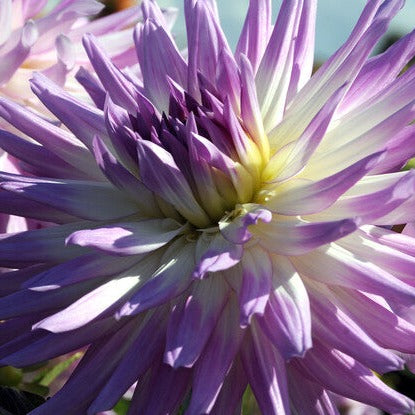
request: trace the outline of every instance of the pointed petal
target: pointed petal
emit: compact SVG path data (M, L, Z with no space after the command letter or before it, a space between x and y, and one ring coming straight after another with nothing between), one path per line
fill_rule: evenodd
M413 340L415 333L415 326L404 319L398 316L395 312L391 311L389 306L380 304L367 296L355 290L340 289L336 286L335 293L335 304L343 310L358 323L361 328L369 335L381 346L387 349L391 349L407 353L413 354L415 349Z
M59 413L63 415L69 415L71 410L77 413L86 413L91 400L91 396L95 396L100 390L110 376L125 353L136 338L136 333L141 329L134 318L117 331L117 335L104 336L90 345L87 351L70 378L62 389L42 406L32 411L34 415L39 415L47 413ZM93 369L99 367L99 372ZM107 362L103 366L102 362Z
M156 415L173 414L177 413L180 405L185 398L188 391L188 386L191 380L191 372L185 368L173 369L164 363L153 369L148 375L147 382L145 380L139 383L137 387L130 406L128 415L141 414L149 414ZM91 411L88 415L94 415ZM173 389L175 393L171 393Z
M340 414L335 404L326 390L322 386L315 382L311 381L305 376L303 372L299 370L293 364L287 364L287 375L293 413L312 415L340 415ZM297 387L302 384L301 388Z
M237 58L242 54L246 55L252 66L254 74L255 73L262 58L268 43L272 28L271 23L272 6L270 0L250 0L248 10L244 24L236 49L235 55Z
M37 24L32 20L28 20L20 31L20 38L17 44L8 52L2 55L2 64L0 68L0 82L2 85L7 83L14 74L17 69L21 66L28 56L32 47L37 41L39 34Z
M272 146L282 146L301 134L314 116L320 111L324 104L341 85L354 80L372 50L382 35L386 32L389 22L402 6L404 1L388 2L381 0L375 0L368 3L352 33L346 42L316 73L295 97L285 112L283 122L276 126L273 131L270 131L269 136Z
M169 102L169 89L168 77L180 85L185 87L186 83L187 65L174 44L171 37L167 34L163 28L151 19L148 19L142 26L136 28L135 37L135 41L138 59L140 64L146 96L150 98L160 112L168 112Z
M293 62L294 48L294 40L297 34L301 11L303 2L299 0L293 1L283 1L279 13L277 20L258 69L256 77L257 92L266 131L270 131L274 126L280 122L283 116L286 102L286 95L288 90Z
M102 180L102 175L97 168L91 155L85 147L81 146L71 134L63 129L58 127L35 114L35 113L25 108L3 98L0 98L0 114L4 119L23 133L29 136L62 159L76 168L88 174L90 178L95 179Z
M332 220L347 217L359 216L361 223L372 223L397 224L407 222L405 221L399 222L400 211L398 210L402 205L404 214L406 210L411 216L410 209L404 209L405 202L413 203L414 199L415 183L415 170L410 170L412 171L393 174L382 175L378 177L374 176L364 177L359 184L353 187L330 207L317 215L321 218ZM379 190L374 189L377 184L379 186Z
M107 132L106 132L103 112L100 110L73 98L73 97L44 76L39 73L34 73L33 78L31 81L32 90L49 110L59 118L74 134L78 138L89 148L91 148L94 136L98 135L102 138L107 138Z
M224 383L221 388L221 390L210 413L212 415L220 415L225 414L240 415L243 395L246 389L248 381L247 380L246 375L241 362L239 358L234 360L232 367L226 377Z
M199 97L198 78L199 73L203 75L212 85L216 85L216 77L219 55L224 49L232 55L219 23L217 15L210 3L214 4L214 1L211 2L188 0L185 5L185 12L188 43L188 83L187 88L191 96L196 98Z
M383 373L395 370L399 370L403 367L404 361L397 356L393 352L386 350L378 345L359 325L342 310L334 305L330 300L333 295L327 290L317 292L308 288L311 297L313 321L313 333L318 339L347 354L378 373Z
M259 104L255 84L253 69L247 58L241 54L241 117L245 126L250 134L252 140L256 142L260 150L264 160L269 160L269 143L266 135Z
M95 137L93 143L93 150L97 163L107 178L112 183L122 191L126 192L137 204L142 215L146 217L150 217L157 214L159 210L153 195L145 186L116 159L105 144L99 137Z
M137 109L135 93L136 93L136 88L134 84L127 79L124 75L111 61L102 50L99 45L98 41L92 34L88 34L83 37L83 45L86 51L90 61L94 68L105 90L110 95L113 102L125 108L134 114Z
M287 102L290 102L302 87L307 83L311 76L314 62L314 47L315 29L317 6L317 0L304 0L302 9L298 32L295 41L295 47L294 52L292 73L287 98Z
M45 291L55 289L80 282L89 279L114 276L118 275L132 267L143 258L141 257L135 257L115 258L109 255L102 255L101 253L91 252L77 257L50 268L45 271L39 273L26 281L22 284L22 288L27 288L39 291Z

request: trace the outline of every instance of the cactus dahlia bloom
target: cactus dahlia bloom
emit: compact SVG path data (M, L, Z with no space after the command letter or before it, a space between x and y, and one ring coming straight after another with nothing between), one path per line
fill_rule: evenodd
M230 50L219 23L214 0L185 0L185 12L188 35L188 55L185 60L177 49L156 2L145 0L142 4L144 22L137 25L133 35L142 79L112 63L93 35L84 36L84 46L100 82L91 78L87 89L97 106L80 102L40 73L33 77L32 89L43 103L68 129L64 129L3 98L0 114L16 128L33 139L30 143L11 133L2 134L2 144L26 165L31 176L1 173L1 210L56 224L47 228L1 235L0 266L10 268L0 277L0 339L0 363L24 367L89 345L86 354L62 390L31 414L94 414L111 408L130 386L137 382L129 413L134 414L174 414L181 405L187 415L239 413L243 393L249 384L263 414L337 414L331 392L395 414L413 412L414 402L385 386L374 373L400 369L415 351L415 326L405 316L415 301L415 238L392 231L389 226L415 221L415 171L399 172L399 167L415 154L415 68L400 73L415 51L415 32L410 33L380 56L368 57L404 1L369 0L348 41L311 77L316 0L284 0L275 26L271 26L271 0L252 0L235 54Z

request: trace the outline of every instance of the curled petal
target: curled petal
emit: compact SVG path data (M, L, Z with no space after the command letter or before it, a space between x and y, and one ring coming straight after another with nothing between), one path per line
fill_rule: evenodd
M176 236L183 231L183 227L172 219L155 219L146 221L119 223L93 229L84 229L71 234L66 240L67 244L93 248L115 255L136 255L151 252L163 246Z
M196 278L202 278L209 272L215 272L224 270L232 267L238 263L242 258L243 250L242 246L229 242L219 233L212 236L204 232L199 238L196 247L197 264L192 276Z
M259 205L251 204L245 204L241 206L242 213L232 220L221 220L219 223L219 228L222 235L230 242L237 244L243 244L251 240L252 234L248 229L249 226L256 225L260 219L263 223L269 223L272 219L272 215L270 211Z

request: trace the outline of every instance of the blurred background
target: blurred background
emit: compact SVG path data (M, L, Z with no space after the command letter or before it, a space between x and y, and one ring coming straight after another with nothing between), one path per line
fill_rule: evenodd
M347 2L328 0L318 0L316 39L316 60L320 62L326 60L345 40L350 33L367 1L365 0L355 0ZM223 28L232 47L236 45L248 6L250 0L218 0L217 2ZM410 31L414 28L415 14L415 1L411 0L406 2L405 8L393 21L390 28L388 37L393 40ZM157 0L162 7L175 7L179 9L179 16L174 31L179 46L185 47L185 31L183 11L183 0ZM109 0L103 2L114 8L138 3L133 0ZM281 4L281 0L273 0L274 20Z
M365 0L353 0L349 2L343 2L331 0L318 0L316 42L316 61L321 62L327 59L345 40L350 33L367 1ZM222 26L232 47L236 45L248 6L250 0L217 0ZM390 43L406 33L414 29L415 11L415 1L406 1L405 7L392 22L387 38L386 43ZM176 7L179 11L179 16L174 29L175 36L180 47L185 47L185 29L183 11L183 0L158 0L158 4L163 7ZM139 3L139 0L101 0L107 7L105 12L109 13ZM273 0L273 10L275 19L282 0ZM50 0L50 7L56 4L60 0Z

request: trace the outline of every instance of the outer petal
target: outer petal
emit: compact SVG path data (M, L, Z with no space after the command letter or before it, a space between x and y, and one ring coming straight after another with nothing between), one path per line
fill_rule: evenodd
M234 362L232 367L226 377L223 385L214 406L209 414L216 415L228 414L231 415L241 415L242 398L247 386L247 378L239 357Z
M256 246L246 249L241 261L242 271L242 280L239 294L240 312L240 322L242 329L248 326L254 314L263 315L270 295L272 275L272 266L271 259L266 250Z
M30 331L32 325L38 315L31 315L28 326L24 330L26 334L14 336L12 340L5 344L0 348L1 364L22 367L37 364L73 351L90 344L106 334L113 332L114 328L114 320L110 318L96 322L72 332L70 336L65 333L52 333L44 330ZM16 328L17 324L22 333L22 322L27 323L28 317L21 317L18 319L9 320Z
M391 351L386 350L378 345L358 324L339 307L335 305L336 301L331 302L333 295L328 289L324 290L321 286L317 292L308 283L307 287L311 297L313 322L313 333L319 339L354 358L363 364L379 373L402 369L404 361Z
M347 41L319 70L296 96L285 113L283 122L275 127L268 135L273 146L281 146L299 136L309 122L318 112L333 93L346 82L354 80L371 51L386 30L389 22L403 5L403 1L390 2L381 0L375 0L368 3L352 33ZM383 7L379 6L383 3Z
M367 101L377 93L384 90L389 84L395 80L404 67L414 54L415 50L414 43L415 31L404 36L387 49L387 51L379 55L372 57L363 67L353 84L344 101L341 106L341 112L348 112L352 109Z
M54 114L73 132L75 136L83 142L87 147L91 148L94 136L98 135L102 138L107 137L107 132L105 128L104 116L102 111L75 99L69 94L55 84L39 73L35 73L31 83L32 89L46 107Z
M310 380L309 378L305 376L302 370L298 370L295 365L296 364L287 364L287 375L289 388L290 392L292 413L296 414L319 415L340 415L340 414L335 404L326 390L319 384ZM297 387L301 384L301 388Z
M329 246L320 248L308 254L292 258L293 263L300 274L307 276L315 280L328 284L332 284L376 294L389 299L393 299L403 304L411 305L415 299L415 288L403 282L375 264L367 261L365 257L359 256L354 256L351 252L333 243Z
M219 24L217 14L212 6L216 1L203 2L191 0L187 0L185 6L186 27L188 34L188 83L187 88L191 96L198 98L200 96L199 89L198 75L199 71L211 84L215 85L219 55L223 49L227 49L227 55L232 55L225 37Z
M9 132L4 130L0 130L0 147L10 155L16 158L15 164L19 166L21 170L36 176L65 178L72 179L85 179L85 174L75 169L46 148L42 146L34 144Z
M194 267L194 252L195 248L194 243L188 243L182 238L171 244L160 260L161 267L153 271L153 273L146 283L142 285L138 291L128 300L118 313L119 317L134 315L139 313L145 310L159 305L176 297L181 294L188 288L191 283L191 274Z
M98 287L102 284L104 278L98 279L84 281L53 290L39 291L31 289L23 289L15 292L5 297L0 298L0 319L5 319L32 314L40 318L44 317L45 313L50 313L62 307L66 307L78 300L79 298Z
M307 83L312 73L314 61L314 47L315 29L317 5L317 0L305 0L303 4L298 32L295 41L295 47L294 52L292 73L289 87L287 100L290 102L298 91Z
M411 210L405 207L405 202L413 203L415 199L413 197L415 189L415 171L413 171L377 176L368 176L364 178L341 197L329 208L317 215L317 217L326 219L338 219L346 217L350 217L359 216L361 223L373 223L396 224L404 222L399 222L400 212L408 215L410 220L411 214ZM374 187L379 186L379 191ZM401 211L394 211L401 208Z
M142 414L149 414L160 415L177 413L181 402L185 399L188 389L191 374L189 370L181 368L177 369L173 369L166 364L157 365L147 373L146 377L139 382L136 389L127 415ZM175 393L170 393L173 389Z
M57 226L36 230L11 234L2 234L0 238L0 265L7 267L18 268L33 264L45 262L59 262L67 260L77 256L85 252L85 249L80 247L71 247L65 248L65 238L71 233L83 227L85 223L75 223L71 224Z
M379 303L357 291L353 290L340 289L336 287L334 291L336 296L336 305L340 307L350 316L380 345L385 348L413 354L415 349L413 339L415 332L415 326L392 311L388 305Z
M309 377L336 393L380 408L391 413L411 413L415 408L414 403L408 398L388 387L372 372L357 361L335 349L328 349L320 343L315 340L316 345L306 355L302 360L296 359L296 367L304 372Z
M303 2L299 0L293 1L283 1L278 18L256 74L256 82L259 102L264 121L265 128L267 132L280 122L283 116L286 102L286 97L290 81L293 62L294 48L294 44L293 40L297 34L301 11Z
M309 301L307 291L299 275L287 258L276 256L272 256L273 278L273 291L271 292L269 301L263 317L257 318L258 326L278 350L284 359L290 359L295 356L303 356L308 349L312 346L311 333L311 314Z
M101 253L92 252L77 257L71 260L68 260L58 265L50 267L44 271L40 269L37 274L23 282L21 287L41 291L51 290L68 285L74 284L82 281L96 278L107 277L114 275L118 275L123 272L132 267L143 258L141 257L134 257L114 258L114 256L104 255Z
M37 142L77 169L87 173L90 178L97 178L102 181L102 175L97 168L90 153L68 132L45 120L29 110L3 98L0 98L0 114L4 119L23 133L31 137Z
M121 255L134 255L146 253L153 251L165 245L182 231L183 227L175 221L171 219L156 219L152 220L144 220L136 222L132 222L120 223L92 229L83 229L72 234L66 239L66 243L87 247L91 247L110 254Z
M1 176L2 181L1 188L5 190L19 194L27 198L67 213L78 218L96 220L109 220L131 215L137 212L138 206L117 189L108 184L99 182L33 178L3 173ZM112 203L117 199L117 204Z
M303 222L297 219L295 220L280 219L276 216L271 223L265 224L259 223L251 232L258 238L259 242L263 247L271 252L283 255L301 255L345 236L355 231L358 226L357 220L348 219L329 222Z
M172 312L167 332L166 347L164 361L174 368L182 366L187 367L191 367L197 360L201 354L205 345L214 329L218 319L228 298L228 286L222 279L220 275L215 275L210 278L199 282L193 286L192 293L183 304L178 304Z
M272 415L290 415L288 388L286 381L285 362L260 330L256 330L254 324L251 330L251 335L246 336L241 352L242 362L250 384L262 413Z
M68 415L71 413L86 413L92 398L91 397L97 394L110 376L125 353L134 341L139 330L140 326L134 318L118 330L116 335L104 336L100 339L92 343L85 355L69 380L61 390L51 399L44 404L33 411L33 415L39 415L47 413L59 413L63 415ZM93 369L97 367L102 367L99 371ZM102 365L103 360L106 364Z
M33 326L33 329L44 329L56 333L65 332L82 327L98 317L108 310L112 308L140 283L139 275L129 274L120 278L114 278L90 292L71 304L66 308L40 321Z
M229 300L207 345L195 368L191 400L187 411L188 415L198 415L202 413L208 413L213 407L227 373L231 367L242 340L244 332L239 327L239 315L237 302L234 296Z
M15 72L22 64L29 55L31 49L37 40L39 35L37 25L32 19L26 22L21 30L20 38L16 46L6 53L2 55L2 63L0 71L0 81L3 86L13 76Z
M152 313L148 313L140 325L140 330L136 338L107 382L89 408L89 412L94 414L114 407L118 401L130 386L134 384L151 366L159 356L165 334L166 308L161 308ZM137 350L141 351L138 355Z

